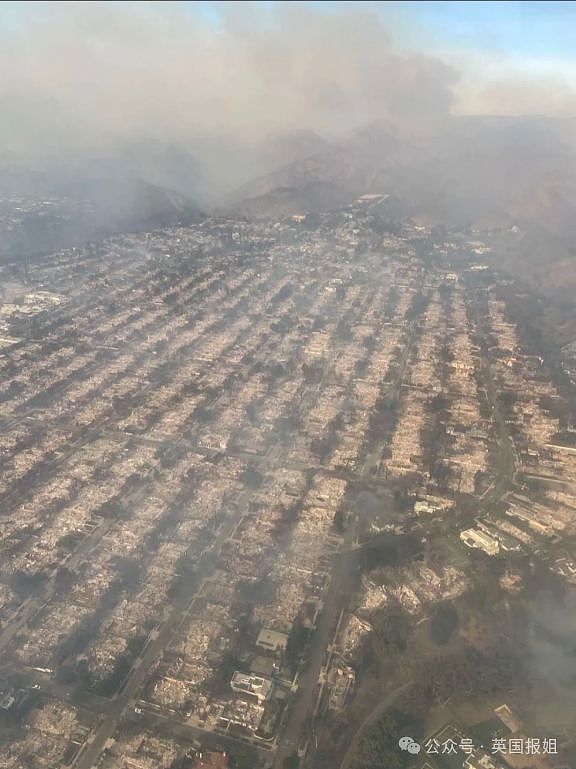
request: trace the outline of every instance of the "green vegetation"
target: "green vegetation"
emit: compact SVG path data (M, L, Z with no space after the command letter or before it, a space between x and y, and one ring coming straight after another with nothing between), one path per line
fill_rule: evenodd
M410 534L397 536L393 534L371 546L365 548L363 552L363 569L368 572L380 567L391 566L400 566L408 562L423 549L418 537ZM413 498L404 497L400 491L397 500L399 505L410 507L413 503Z
M346 524L344 513L342 509L338 509L334 515L333 522L335 531L341 534L344 533L346 527L345 522Z
M300 761L296 753L292 753L292 754L284 759L283 764L283 769L299 769Z
M55 589L58 595L62 595L72 588L76 581L77 575L65 566L58 568L55 578Z
M16 571L11 575L10 582L10 587L18 596L22 600L26 599L42 586L48 576L43 572L39 572L32 575L22 571Z
M398 605L392 606L375 615L372 622L376 633L381 642L392 650L398 652L402 652L406 649L411 629L411 623L410 618L406 611Z
M286 659L294 676L297 667L306 647L311 635L311 630L304 626L301 618L298 618L291 629L288 639L286 649Z
M248 489L253 490L257 490L262 485L264 478L260 472L254 468L248 467L241 473L239 478L245 485Z
M231 769L257 769L262 766L262 764L258 757L257 751L253 748L249 746L244 745L234 749L234 752L229 753L228 756Z
M98 683L94 687L94 691L99 694L110 697L119 690L121 685L131 670L132 662L129 654L121 654L115 661L114 669L110 675Z
M398 738L405 734L417 739L421 726L417 719L405 712L393 709L388 712L374 724L367 729L361 740L360 747L360 754L361 758L357 765L359 769L405 769L414 759L413 755L398 749Z
M449 642L457 628L459 623L459 617L458 612L452 602L446 601L438 605L432 614L430 625L430 632L432 640L439 645L443 645Z
M473 647L467 646L460 651L442 659L440 664L430 664L430 660L422 661L418 671L418 679L427 702L431 704L440 702L457 692L469 696L487 696L510 690L525 678L526 672L517 652L509 646L491 647L485 651L480 651Z

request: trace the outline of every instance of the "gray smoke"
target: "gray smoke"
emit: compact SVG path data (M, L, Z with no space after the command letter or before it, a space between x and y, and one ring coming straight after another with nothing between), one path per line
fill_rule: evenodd
M299 4L275 4L271 9L252 4L221 4L218 21L204 17L199 9L183 4L46 3L24 5L22 9L1 8L0 81L3 121L2 144L15 149L57 151L64 140L82 148L136 137L169 139L185 145L195 136L229 133L249 141L263 134L306 127L326 133L338 132L378 119L406 122L439 116L451 107L457 73L437 59L419 53L396 53L378 14L364 10L318 11Z
M530 607L530 614L533 624L534 630L529 637L529 659L535 672L543 678L553 687L573 692L576 681L576 595L570 589L562 602L549 593L539 593Z
M24 162L61 169L63 162L101 169L125 167L153 183L205 198L220 194L281 165L311 155L363 125L378 123L404 141L421 144L443 133L450 116L466 110L516 113L524 109L565 114L575 107L572 87L546 79L521 81L503 63L500 81L477 77L481 66L404 47L399 42L407 37L397 25L392 6L382 5L378 10L335 3L320 7L298 3L64 3L0 4L0 165Z

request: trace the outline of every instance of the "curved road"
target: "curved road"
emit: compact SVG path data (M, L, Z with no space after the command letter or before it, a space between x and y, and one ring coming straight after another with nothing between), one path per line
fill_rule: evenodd
M356 753L361 735L365 728L380 718L387 709L412 685L413 681L411 680L393 690L382 700L375 706L361 723L356 731L340 764L340 769L347 769Z

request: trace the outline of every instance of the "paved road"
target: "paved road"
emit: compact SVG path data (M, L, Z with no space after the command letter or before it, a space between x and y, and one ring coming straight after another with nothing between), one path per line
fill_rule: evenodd
M351 526L346 533L343 552L337 555L331 583L325 596L324 607L319 617L316 630L313 635L304 667L300 674L298 691L289 707L290 709L273 765L274 769L282 769L283 761L297 749L307 722L313 715L318 683L327 647L332 637L341 609L347 602L350 575L355 559L355 555L350 548L355 536L355 526Z
M395 703L399 697L407 691L413 682L408 681L393 690L382 700L374 707L358 727L340 764L340 769L347 769L356 753L361 736L364 731L368 726L376 721L383 715L385 711Z
M56 590L55 580L57 569L54 569L36 592L23 602L14 618L7 622L3 628L0 637L0 654L10 649L14 638L21 631L40 609L53 598ZM58 565L73 570L84 562L89 553L116 522L116 519L104 519L96 526L71 554ZM81 447L91 442L98 436L99 430L91 430L82 432L82 437L73 439L61 453L56 461L45 466L36 477L36 484L48 480L54 473L56 468L64 464ZM125 502L136 505L145 495L147 488L145 483L139 483L135 489L125 496ZM11 500L5 497L2 502L9 508Z
M75 765L77 769L91 769L94 765L107 742L112 736L120 719L126 711L156 662L161 657L164 647L168 645L197 599L197 595L203 584L215 570L215 560L210 556L211 552L217 555L225 541L234 533L244 514L246 505L251 492L246 492L239 497L235 513L225 526L221 528L210 551L205 551L199 560L194 579L194 586L190 585L190 592L183 590L169 614L161 625L155 638L150 641L133 666L119 694L111 700L107 715L97 729L92 740L79 755Z
M37 594L30 597L24 601L15 617L6 624L0 636L0 654L9 650L16 635L27 626L28 621L38 612L40 608L50 601L56 590L55 578L57 573L55 569ZM112 525L114 521L105 521L94 529L71 556L60 565L73 569L84 561L86 556L89 552Z
M498 391L494 378L490 361L490 355L486 338L482 332L482 325L477 306L474 302L471 307L473 317L478 331L482 333L480 346L482 355L481 364L487 391L487 396L492 409L498 444L498 455L495 468L495 478L492 485L483 496L483 500L494 503L499 500L510 487L515 475L515 447L508 430L498 399Z
M326 650L337 622L340 611L346 606L351 572L354 567L356 556L351 550L356 534L356 525L351 525L346 533L343 552L337 558L330 587L325 597L325 605L317 625L306 660L307 664L299 679L299 690L291 704L287 721L285 725L273 767L277 769L281 769L285 759L297 749L308 721L313 717L315 702L318 695L318 682ZM416 324L411 324L409 338L399 361L394 380L386 389L386 395L390 403L399 400L402 384L417 330ZM386 484L386 480L374 478L369 472L370 464L380 460L382 447L378 446L365 460L359 473L350 473L354 480L364 480L373 484L378 482Z
M263 762L271 762L271 752L274 748L273 744L267 746L229 736L223 733L207 731L194 726L186 721L179 714L162 712L161 708L157 710L151 708L149 704L140 703L139 707L143 710L141 715L134 715L134 719L140 721L147 727L159 727L165 730L170 734L178 738L183 738L191 741L195 739L201 742L203 746L209 749L225 748L231 751L238 746L239 742L246 745L248 749L256 750Z
M236 511L222 528L209 552L205 552L199 560L197 572L162 622L157 635L151 639L130 671L120 692L108 702L104 716L90 740L76 758L75 769L92 769L108 741L112 736L120 720L133 705L133 701L165 648L170 642L188 613L193 607L199 590L216 568L211 553L217 556L223 544L234 532L241 520L251 493L247 492L239 498ZM325 597L325 604L312 639L306 663L301 675L299 692L291 704L284 733L274 766L281 767L283 761L297 746L307 719L312 716L318 691L318 679L340 610L347 600L349 573L355 558L350 546L354 538L354 527L350 527L346 537L346 549L337 559L330 586ZM6 649L18 633L44 604L51 599L55 590L53 573L38 593L26 601L16 618L6 626L0 638L0 652ZM114 521L105 521L90 534L66 564L72 569L83 560ZM299 408L300 413L307 413L321 385L332 373L332 365L326 365L322 383L306 387ZM408 362L410 343L404 351L399 367L397 380L390 387L389 396L392 400L398 398L404 371ZM119 436L109 434L107 420L85 435L84 441L93 439L95 433L115 437ZM146 490L144 483L129 496L133 504ZM77 450L79 444L71 444L57 462L65 461L70 453ZM282 456L275 456L272 463L284 465ZM262 459L267 465L273 457L268 456ZM355 477L364 477L360 474L350 474Z

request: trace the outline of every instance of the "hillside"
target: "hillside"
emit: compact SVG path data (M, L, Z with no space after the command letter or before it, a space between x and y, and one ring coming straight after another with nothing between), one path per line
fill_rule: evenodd
M226 206L246 215L265 218L310 211L322 211L345 205L364 193L379 192L394 194L399 214L414 216L433 223L441 222L459 227L474 226L506 229L518 224L525 236L507 241L504 262L508 269L555 298L566 302L576 289L576 145L573 136L573 121L533 117L519 118L461 117L447 120L439 130L411 141L395 136L380 125L368 126L308 157L296 160L243 186L227 199Z

